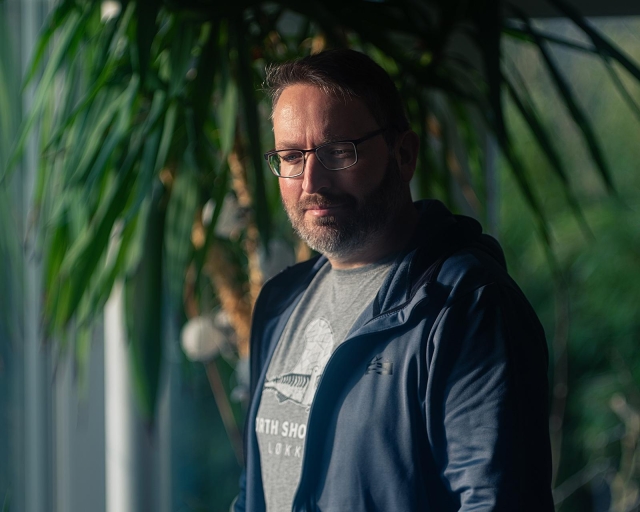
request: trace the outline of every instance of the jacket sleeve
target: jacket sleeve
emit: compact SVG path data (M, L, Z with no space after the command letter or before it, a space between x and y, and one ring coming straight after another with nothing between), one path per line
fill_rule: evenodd
M233 501L230 508L230 512L245 512L246 508L246 469L243 469L239 480L239 484L240 490L238 495Z
M458 299L442 312L430 335L428 351L429 383L427 387L426 414L429 442L448 503L460 511L524 512L528 511L545 512L554 510L550 490L551 461L548 429L547 348L543 330L532 309L519 290L489 283Z

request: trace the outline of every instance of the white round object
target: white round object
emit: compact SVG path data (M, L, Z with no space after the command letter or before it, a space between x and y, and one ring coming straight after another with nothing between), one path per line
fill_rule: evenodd
M225 341L224 339L225 335L215 326L213 320L207 316L199 316L191 319L183 326L181 333L181 343L183 351L191 361L204 362L210 361L218 355Z

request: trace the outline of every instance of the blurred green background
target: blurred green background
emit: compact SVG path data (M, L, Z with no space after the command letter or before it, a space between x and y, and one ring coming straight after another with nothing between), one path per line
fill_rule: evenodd
M61 2L53 19L51 3L0 1L0 399L0 511L83 510L223 511L236 494L240 468L237 441L246 404L246 337L250 307L262 281L279 268L311 253L294 238L280 207L276 182L259 157L271 144L267 102L259 88L266 62L277 62L332 46L349 45L372 55L397 80L425 149L415 184L415 197L438 197L456 211L477 216L504 245L510 272L526 293L545 326L550 350L551 414L556 509L563 512L636 511L640 505L638 455L640 429L640 187L640 99L640 81L569 18L533 19L530 30L516 15L503 25L500 12L485 7L454 15L443 2L363 2L360 24L344 21L351 4L250 3L227 9L204 2L100 2ZM636 64L640 61L640 17L590 18L590 23ZM498 65L523 99L533 104L548 138L559 153L568 181L564 182L502 82L492 82ZM546 47L598 141L596 151L567 107L540 46ZM508 138L501 131L495 91L501 91ZM405 14L415 19L408 33L396 34ZM493 37L502 49L481 47ZM119 473L132 486L117 488ZM544 35L545 44L532 40L532 33ZM108 311L126 312L118 322ZM113 334L120 325L127 342ZM435 32L447 18L452 27ZM124 282L121 297L112 287ZM599 150L605 163L593 161Z

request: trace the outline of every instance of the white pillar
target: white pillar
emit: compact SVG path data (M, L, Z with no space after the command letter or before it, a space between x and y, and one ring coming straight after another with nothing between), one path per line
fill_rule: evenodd
M159 388L159 403L155 425L151 431L140 416L135 399L124 313L124 293L122 281L117 281L104 310L105 390L105 410L106 512L156 512L164 510L161 498L170 500L169 477L165 472L169 470L169 446L160 446L170 436L170 427L158 424L168 420L170 413L167 400L168 387L162 382Z
M136 460L137 452L134 439L134 423L132 385L129 365L123 303L123 284L118 280L105 307L104 318L105 382L105 445L106 457L106 512L137 512L136 507L137 495Z

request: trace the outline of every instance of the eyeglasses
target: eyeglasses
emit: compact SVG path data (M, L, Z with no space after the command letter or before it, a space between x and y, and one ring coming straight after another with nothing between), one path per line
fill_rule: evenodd
M294 178L303 174L306 161L305 153L315 152L316 158L327 170L340 170L348 168L356 164L358 160L356 147L361 143L374 137L384 132L387 128L381 128L358 139L352 140L329 142L311 149L286 149L269 151L263 155L271 170L276 176L283 178Z

